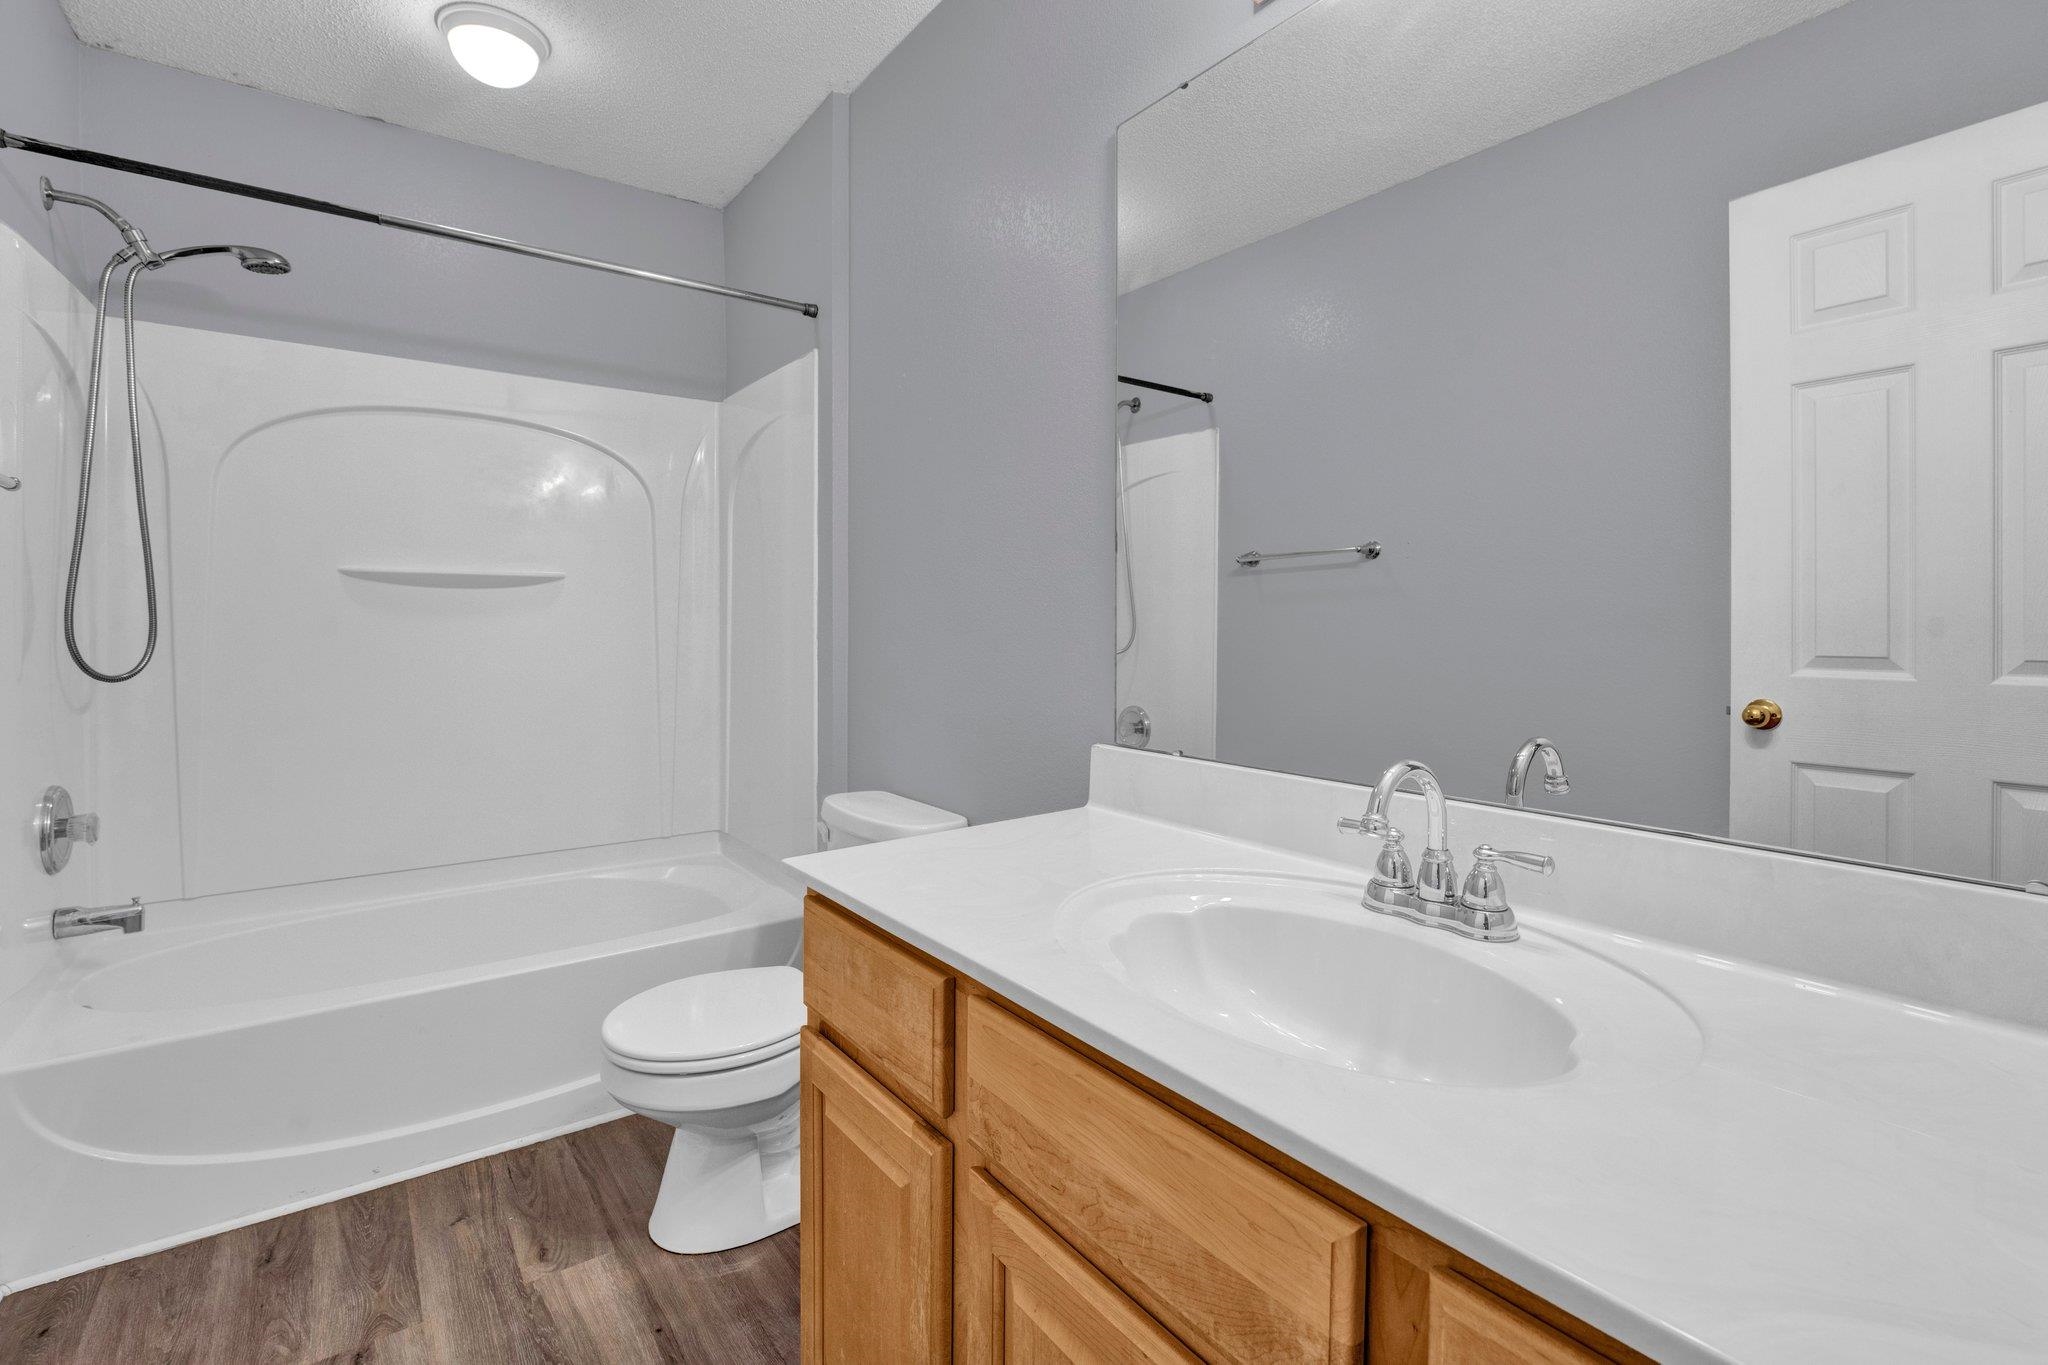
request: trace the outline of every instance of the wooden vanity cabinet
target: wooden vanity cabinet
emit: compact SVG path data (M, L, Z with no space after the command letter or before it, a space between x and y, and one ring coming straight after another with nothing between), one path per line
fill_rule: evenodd
M811 1021L803 1041L802 1328L805 1365L906 1365L957 1358L975 1365L1069 1362L1162 1365L1196 1362L1373 1361L1375 1365L1569 1365L1646 1359L1230 1126L814 894L806 900L806 999Z

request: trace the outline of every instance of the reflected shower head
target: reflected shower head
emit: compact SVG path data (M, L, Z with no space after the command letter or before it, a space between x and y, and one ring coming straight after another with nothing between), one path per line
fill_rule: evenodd
M283 275L290 272L292 266L281 254L264 249L241 245L218 244L183 248L160 253L155 263L159 265L183 258L211 254L232 254L246 271L262 275Z

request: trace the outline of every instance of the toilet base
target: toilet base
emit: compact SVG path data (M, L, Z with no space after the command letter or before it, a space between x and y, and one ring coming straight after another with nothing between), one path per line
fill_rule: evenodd
M649 1225L650 1239L667 1251L682 1254L702 1254L733 1249L783 1231L799 1222L798 1126L793 1105L786 1119L749 1131L714 1133L679 1127L674 1135Z

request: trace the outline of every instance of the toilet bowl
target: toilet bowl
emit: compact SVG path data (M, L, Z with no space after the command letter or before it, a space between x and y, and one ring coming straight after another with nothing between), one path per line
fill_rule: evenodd
M793 966L776 966L715 972L673 981L634 996L613 1010L602 1025L602 1082L621 1106L676 1128L648 1232L666 1250L687 1254L721 1251L761 1239L796 1224L799 1216L799 1036L805 1021L801 972ZM820 846L838 848L959 828L965 818L886 792L856 792L827 797L820 811Z
M667 1250L683 1253L717 1252L761 1239L795 1224L798 1218L798 1039L804 1020L801 972L791 966L777 966L710 973L667 983L630 998L609 1014L602 1028L602 1081L621 1106L676 1128L649 1226L651 1239Z

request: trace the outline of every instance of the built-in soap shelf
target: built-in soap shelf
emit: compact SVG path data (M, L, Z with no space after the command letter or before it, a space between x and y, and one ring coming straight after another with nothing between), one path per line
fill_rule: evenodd
M454 570L407 568L340 567L338 571L343 576L364 581L417 587L478 589L528 586L563 580L567 574L556 570Z

